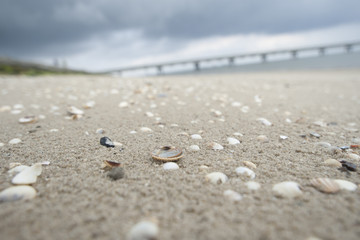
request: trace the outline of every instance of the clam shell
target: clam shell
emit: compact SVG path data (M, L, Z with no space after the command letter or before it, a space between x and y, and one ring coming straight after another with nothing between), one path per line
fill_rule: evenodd
M290 181L286 181L274 185L272 189L277 197L294 198L298 197L302 195L302 192L300 188L298 183Z
M18 120L20 124L21 123L24 124L29 123L33 123L37 121L36 117L34 116L26 116L24 117L23 117Z
M36 195L36 191L33 187L29 186L12 186L0 192L0 202L5 202L21 200L30 199L34 198Z
M176 147L172 146L164 146L154 150L152 153L152 157L154 160L165 161L163 162L172 161L177 161L181 158L183 157L183 151L180 149Z
M197 145L191 145L189 148L189 150L195 152L200 150L200 147Z
M15 138L11 140L10 139L9 144L17 144L23 141L20 140L22 139L17 138Z
M208 147L211 149L215 150L215 151L219 150L223 150L225 148L223 146L215 142L212 142L208 144Z
M335 193L339 191L340 189L340 187L338 183L331 179L327 178L315 178L310 181L312 185L313 186L318 190L325 193Z
M332 159L328 159L324 161L324 164L328 166L337 167L341 167L342 165L338 160Z
M209 181L214 184L218 184L225 183L228 179L228 178L224 173L218 172L213 172L208 174L207 174L205 178L206 178L207 181Z
M37 178L41 173L42 171L42 167L41 163L37 163L32 166L28 168L27 168L19 173L12 179L12 183L15 184L32 184L36 182Z

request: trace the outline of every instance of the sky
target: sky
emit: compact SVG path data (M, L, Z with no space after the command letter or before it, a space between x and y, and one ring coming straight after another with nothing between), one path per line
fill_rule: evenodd
M124 67L178 60L254 52L355 41L360 41L360 0L299 0L295 1L281 0L137 0L1 0L0 15L0 56L48 64L53 64L55 58L61 63L65 61L69 68L93 71L100 71Z

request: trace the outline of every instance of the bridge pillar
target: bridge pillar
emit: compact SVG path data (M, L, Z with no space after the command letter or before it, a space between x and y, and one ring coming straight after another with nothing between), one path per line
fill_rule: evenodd
M262 62L266 62L267 60L267 54L261 54L261 56Z
M352 45L351 44L347 44L346 46L345 44L345 49L347 53L350 53L352 49Z
M156 67L157 69L157 74L159 74L159 76L162 72L162 66L160 65Z
M235 63L235 58L234 57L230 57L229 59L228 57L228 62L230 66L233 66Z
M194 62L194 66L196 71L199 71L200 69L199 62Z
M325 48L319 48L319 56L324 56L325 54Z
M295 59L297 58L297 53L299 53L295 50L291 51L292 58Z

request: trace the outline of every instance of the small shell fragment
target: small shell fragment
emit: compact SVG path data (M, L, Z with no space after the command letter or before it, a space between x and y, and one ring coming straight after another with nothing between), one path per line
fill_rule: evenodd
M132 227L130 231L127 236L127 240L154 240L158 238L158 233L159 231L158 226L155 222L146 220L142 220L144 221L141 221Z
M282 135L279 136L280 140L284 140L288 139L288 136Z
M83 106L83 108L88 109L93 108L95 105L95 101L90 101L86 102Z
M243 161L243 163L246 167L250 168L255 169L257 168L256 164L252 163L254 162L248 161Z
M145 132L152 132L152 129L151 129L147 127L142 127L141 126L140 131Z
M258 121L264 125L267 126L271 126L272 124L270 121L264 118L257 118L257 122Z
M125 108L129 106L128 102L124 101L122 102L120 102L118 106L121 108Z
M298 197L303 194L300 188L298 183L290 181L286 181L274 185L272 189L277 197L294 198Z
M112 168L116 167L120 167L121 165L121 163L107 160L105 160L103 161L106 166Z
M13 178L11 182L14 184L32 184L36 182L37 178L41 173L42 171L42 167L41 163L37 163L32 166L28 168L27 168L19 173Z
M69 115L83 115L84 113L85 112L73 106L69 106L71 107L68 107L67 111Z
M235 169L235 171L237 174L244 175L250 178L250 179L254 179L255 177L255 172L250 169L246 167L239 167Z
M228 178L224 173L218 172L214 172L207 174L205 178L206 178L206 180L214 184L218 184L225 183L228 179Z
M224 196L232 202L239 202L242 198L242 197L239 193L229 189L227 190L225 190L223 194Z
M152 158L155 160L166 162L177 161L181 158L183 157L183 151L180 149L176 147L172 146L163 146L159 148L154 150L152 153Z
M357 185L351 182L346 180L337 179L333 180L339 185L340 189L350 191L355 191L357 189Z
M240 144L240 141L238 139L230 137L228 137L227 140L230 145Z
M38 119L34 116L27 116L20 118L18 121L19 123L24 124L31 123L35 123L37 120Z
M167 162L163 165L163 169L166 170L175 170L179 169L179 168L178 164L177 164L173 162Z
M0 203L3 202L7 202L21 200L31 199L35 197L36 195L36 191L33 187L29 186L14 186L7 188L0 192Z
M314 187L318 190L325 193L335 193L339 191L340 189L339 185L334 180L327 178L315 178L310 181L313 187Z
M22 139L17 138L15 138L11 140L10 139L9 144L17 144L23 141L20 140Z

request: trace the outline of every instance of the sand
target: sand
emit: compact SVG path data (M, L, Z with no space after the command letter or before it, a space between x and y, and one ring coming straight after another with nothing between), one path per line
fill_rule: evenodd
M18 162L27 165L49 160L51 165L45 166L34 187L39 194L32 200L0 203L0 239L125 239L132 226L143 219L157 219L159 226L159 239L307 239L311 237L322 239L360 239L360 189L353 192L343 190L335 194L326 194L318 191L310 185L311 178L322 177L348 180L358 185L360 181L358 172L346 172L324 165L326 158L346 159L358 165L359 161L348 158L346 152L332 150L314 143L327 142L334 146L349 146L360 139L360 70L348 71L318 71L255 73L127 79L104 76L88 76L0 77L0 106L21 104L25 107L20 114L13 114L9 111L0 112L0 142L5 143L0 149L0 191L12 185L7 171L11 162ZM172 171L162 170L162 164L151 159L151 151L161 145L174 145L184 149L184 157L178 162L180 169ZM294 181L300 183L303 194L295 199L275 197L271 186L282 181ZM250 180L234 172L246 160L257 164L255 181L262 185L258 191L250 191L244 183ZM100 167L103 160L120 161L125 171L125 178L113 182ZM67 106L82 107L89 99L96 102L94 107L86 110L83 118L76 120L65 119ZM230 178L225 184L212 184L205 180L205 175L211 172L222 172ZM228 188L242 194L242 200L233 204L222 193ZM103 135L121 143L123 147L107 148L98 143ZM28 115L43 116L36 124L18 124L18 118ZM208 142L216 142L224 146L224 150L216 151L207 148ZM242 144L228 145L226 137L236 137ZM201 134L202 139L196 140L178 133ZM257 121L259 117L268 119L274 125L266 126ZM191 152L186 149L193 144L199 145L201 151ZM261 134L270 138L267 144L256 139ZM22 142L13 146L7 143L14 138L20 138ZM123 100L130 105L125 108L117 107ZM141 127L151 128L154 132L140 132ZM309 136L311 131L321 135L320 139ZM223 115L215 116L211 109L220 111ZM316 126L315 121L321 121L328 126ZM95 133L98 128L104 128L105 134ZM198 170L201 165L209 166L206 171ZM232 102L241 102L241 107L232 106ZM247 114L241 110L244 105L249 107ZM288 139L281 141L279 135L287 135ZM147 111L153 113L154 117L145 116ZM259 96L261 103L254 100L255 95ZM236 131L244 136L233 136Z

